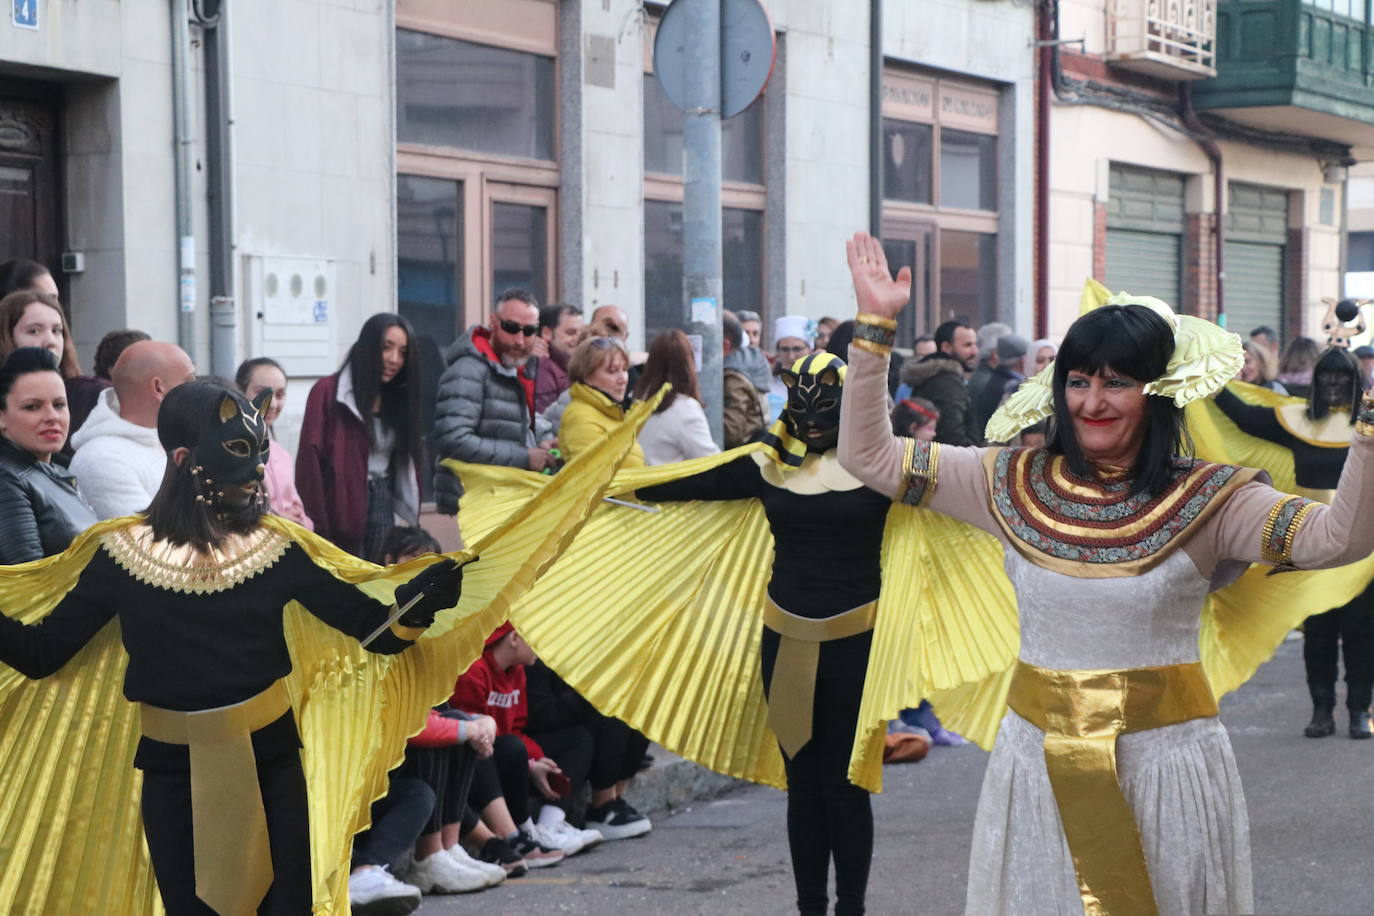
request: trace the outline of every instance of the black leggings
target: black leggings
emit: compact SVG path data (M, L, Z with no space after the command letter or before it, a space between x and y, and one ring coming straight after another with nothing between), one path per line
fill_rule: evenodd
M1344 654L1348 704L1353 708L1364 708L1369 706L1369 685L1374 682L1374 582L1361 594L1342 607L1309 617L1304 625L1304 656L1308 683L1334 686L1338 672L1338 654Z
M869 792L849 782L848 769L862 695L872 632L821 644L815 693L811 740L792 758L784 757L788 782L787 826L799 912L805 916L824 916L828 906L828 873L832 857L835 865L836 901L835 916L863 916L872 853L874 828ZM778 651L779 636L764 627L761 653L763 682L767 693Z
M311 911L313 891L312 885L306 784L298 752L294 750L258 763L259 784L266 814L274 879L257 911L262 916L300 916ZM142 813L150 857L167 916L215 916L214 911L195 895L195 884L190 779L188 770L143 770Z
M424 832L435 833L447 825L461 823L466 802L465 785L475 777L471 775L477 759L474 751L465 743L445 747L431 748L407 746L404 763L395 771L398 776L420 779L432 789L436 798Z

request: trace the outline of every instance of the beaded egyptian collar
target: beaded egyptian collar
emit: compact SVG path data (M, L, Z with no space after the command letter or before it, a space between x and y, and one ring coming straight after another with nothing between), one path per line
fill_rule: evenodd
M189 594L208 594L233 588L275 564L283 555L292 542L290 538L263 524L248 534L226 536L221 543L205 553L189 545L176 545L154 539L152 530L147 524L137 523L105 533L101 539L102 546L118 565L138 581L157 588Z
M1140 575L1162 562L1188 539L1233 491L1254 478L1258 471L1227 465L1175 458L1175 479L1160 496L1130 495L1125 472L1106 472L1098 479L1084 479L1071 474L1063 457L1038 449L990 449L983 455L993 514L1014 547L1030 562L1054 571L1081 578L1104 578Z

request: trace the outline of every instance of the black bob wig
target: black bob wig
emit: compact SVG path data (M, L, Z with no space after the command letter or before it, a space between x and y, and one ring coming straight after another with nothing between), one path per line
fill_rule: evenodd
M1077 439L1065 395L1068 373L1074 371L1095 375L1108 371L1146 384L1164 375L1175 346L1173 330L1165 319L1144 305L1105 305L1083 316L1073 323L1056 355L1053 379L1054 412L1046 447L1051 453L1063 455L1071 473L1089 479L1095 474ZM1191 453L1181 410L1168 397L1148 396L1145 416L1146 428L1143 443L1130 473L1130 494L1160 495L1175 477L1175 457Z

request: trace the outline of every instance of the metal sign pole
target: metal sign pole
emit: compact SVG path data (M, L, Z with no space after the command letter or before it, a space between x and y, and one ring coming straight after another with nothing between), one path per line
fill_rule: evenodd
M722 445L723 360L721 319L722 277L721 147L721 0L676 0L685 5L686 23L684 99L685 103L684 150L684 326L689 334L701 337L701 362L698 381L714 441Z

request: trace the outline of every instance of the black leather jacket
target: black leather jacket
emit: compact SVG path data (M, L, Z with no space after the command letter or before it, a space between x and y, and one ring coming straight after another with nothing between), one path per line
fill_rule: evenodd
M55 462L40 462L6 438L0 435L0 564L12 565L37 559L63 551L75 537L99 519L77 490L75 478L70 471Z

